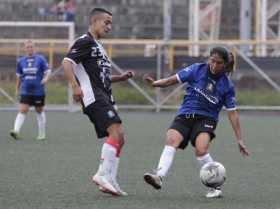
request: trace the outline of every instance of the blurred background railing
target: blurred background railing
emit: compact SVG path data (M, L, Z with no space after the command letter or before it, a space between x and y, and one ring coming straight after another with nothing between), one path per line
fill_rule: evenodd
M183 92L180 87L157 90L151 89L143 83L142 78L143 73L149 73L158 78L172 74L178 70L193 63L206 61L210 48L217 45L224 45L236 55L236 69L232 77L237 88L237 101L241 108L270 109L279 109L280 103L279 89L280 79L280 3L276 0L233 0L229 1L221 0L165 0L161 1L151 0L106 0L106 5L101 0L72 0L76 6L76 10L74 22L68 22L63 19L63 14L56 11L55 6L64 1L40 0L2 0L0 4L0 16L2 21L0 25L0 108L7 109L15 107L14 86L16 59L23 54L22 43L28 39L33 39L36 44L37 51L45 55L53 72L51 81L48 86L47 107L55 109L77 109L70 96L71 92L65 81L61 67L61 62L73 40L87 31L88 20L86 15L92 7L104 7L113 12L113 27L108 39L102 40L113 63L115 73L130 69L134 70L137 74L136 78L128 84L118 84L114 86L114 95L120 107L131 108L150 108L158 110L166 108L175 108L179 105Z

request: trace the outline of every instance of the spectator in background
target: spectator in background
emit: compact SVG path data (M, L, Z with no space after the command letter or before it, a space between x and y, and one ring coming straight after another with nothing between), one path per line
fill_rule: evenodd
M60 20L68 22L73 22L75 21L75 17L76 7L73 1L74 0L63 0L59 1L55 0L53 4L50 9L50 14L56 15L58 18ZM40 8L39 13L42 13L42 9L41 10Z
M59 20L63 20L64 8L64 0L60 1L59 0L55 0L53 3L53 4L50 9L50 14L57 16Z
M63 21L70 22L74 22L75 20L75 14L76 8L74 2L71 0L65 0L64 2L64 6Z

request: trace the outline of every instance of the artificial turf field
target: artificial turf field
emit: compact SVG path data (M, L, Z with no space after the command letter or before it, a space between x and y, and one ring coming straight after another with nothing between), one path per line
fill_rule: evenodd
M126 197L116 198L99 192L97 188L91 181L91 176L98 168L101 140L97 140L91 124L85 116L79 113L47 112L47 133L48 139L44 141L36 141L36 117L34 113L29 114L22 129L22 140L15 141L9 137L8 132L12 127L16 112L0 112L0 209L219 209L280 209L280 203L280 117L276 115L256 115L240 114L244 138L251 153L251 157L245 158L240 155L229 123L225 115L220 118L220 122L216 132L217 137L211 145L210 150L212 157L224 164L227 170L227 180L224 186L224 197L220 199L209 200L204 197L205 189L198 177L198 167L191 146L184 151L178 151L173 165L164 183L164 188L160 191L154 190L143 182L143 173L156 167L159 158L164 144L165 132L175 113L153 113L119 112L123 120L126 133L126 144L120 165L119 182L123 189L130 194Z

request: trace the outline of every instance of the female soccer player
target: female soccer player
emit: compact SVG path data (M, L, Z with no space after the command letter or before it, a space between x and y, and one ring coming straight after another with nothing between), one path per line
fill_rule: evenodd
M167 78L155 80L148 75L144 75L144 80L154 87L165 87L180 83L187 83L185 96L182 104L177 112L174 120L168 130L166 136L166 144L161 155L156 172L157 173L144 173L144 180L156 189L162 188L162 180L166 175L171 166L177 149L184 149L190 142L195 149L195 153L198 161L201 167L208 162L214 161L208 152L208 148L211 141L215 136L214 131L218 121L218 116L223 106L227 109L228 117L230 121L236 137L240 152L245 156L250 155L242 139L238 114L236 110L235 97L235 89L227 74L233 70L234 60L232 55L224 47L216 47L211 50L209 59L207 63L197 63L181 70L177 74ZM222 193L221 188L216 188L210 190L206 195L207 198L221 197Z

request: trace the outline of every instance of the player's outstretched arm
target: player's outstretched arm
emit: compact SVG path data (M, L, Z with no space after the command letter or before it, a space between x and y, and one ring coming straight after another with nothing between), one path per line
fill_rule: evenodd
M147 82L147 83L153 87L167 87L178 83L177 77L176 75L170 76L170 77L157 80L154 80L150 75L146 74L143 76L143 80Z
M51 72L50 68L49 71L48 69L44 76L41 82L41 84L45 85L49 80L50 78Z
M228 111L228 117L230 121L236 137L239 148L240 151L242 155L247 156L249 155L249 151L248 151L244 142L242 139L239 118L238 114L236 110L232 110L234 111Z
M66 78L70 83L72 87L73 93L73 97L76 102L79 102L83 96L82 90L81 89L77 82L74 74L73 71L72 63L69 61L64 59L62 65L63 65L64 73Z
M112 75L111 77L111 81L112 83L116 82L125 81L135 76L135 75L134 71L133 71L130 70L126 71L120 75Z

